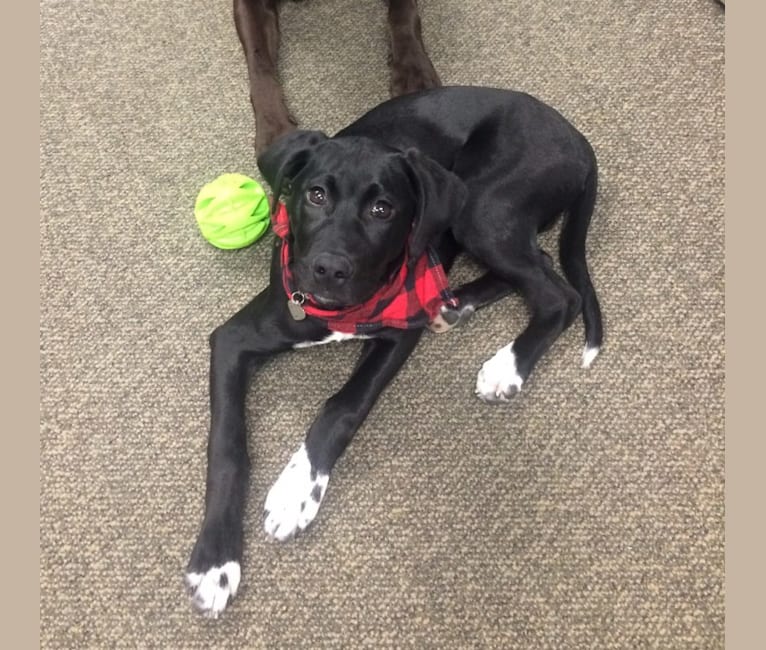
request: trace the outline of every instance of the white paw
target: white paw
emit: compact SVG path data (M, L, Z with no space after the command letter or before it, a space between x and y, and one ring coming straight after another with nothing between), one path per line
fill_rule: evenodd
M220 567L213 567L205 573L186 573L185 581L190 593L193 606L202 614L211 618L216 618L226 607L231 599L236 595L241 576L240 564L231 560Z
M500 350L491 358L483 364L477 376L475 392L478 397L484 401L489 402L507 401L514 395L521 390L523 380L517 371L516 358L512 348L513 341Z
M312 468L304 444L292 457L268 493L264 507L264 530L271 537L280 541L284 541L291 538L309 525L316 515L325 492L329 478L329 474L321 474Z
M582 367L588 369L592 363L600 352L600 347L590 347L586 346L583 352L582 359Z

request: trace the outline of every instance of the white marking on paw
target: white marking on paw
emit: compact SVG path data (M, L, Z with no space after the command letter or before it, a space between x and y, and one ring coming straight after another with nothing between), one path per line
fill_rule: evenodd
M264 507L264 530L271 537L280 541L285 541L306 528L316 516L327 486L329 475L313 471L304 443L290 460L268 493Z
M590 347L586 346L583 352L582 359L582 367L588 369L592 363L600 352L600 347Z
M371 337L368 335L361 335L338 332L333 332L324 338L316 341L308 341L297 343L293 345L293 349L299 349L322 345L334 342L340 342L353 339L367 339Z
M488 402L507 401L517 392L521 390L523 380L517 371L515 354L512 349L514 343L511 342L483 364L477 376L475 392L481 399Z
M451 327L444 317L440 311L430 322L429 322L427 326L432 332L437 333L444 333L448 331Z
M433 333L444 333L458 326L468 320L475 312L475 306L468 304L460 308L459 312L454 321L450 324L445 317L444 314L452 310L445 305L441 306L440 311L427 326Z
M191 593L192 604L202 614L211 618L217 618L226 607L230 599L236 596L241 576L240 563L231 560L220 567L213 567L205 573L186 573L185 582Z

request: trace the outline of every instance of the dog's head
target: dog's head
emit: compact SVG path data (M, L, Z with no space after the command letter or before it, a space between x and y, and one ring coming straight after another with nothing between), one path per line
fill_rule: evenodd
M399 151L363 137L344 137L332 139L317 131L295 131L279 139L257 159L259 168L277 198L284 194L292 239L292 273L296 290L311 294L318 304L329 307L351 306L366 301L402 263L406 251L409 261L417 260L438 235L448 228L452 219L458 216L466 200L467 189L459 178L416 150Z

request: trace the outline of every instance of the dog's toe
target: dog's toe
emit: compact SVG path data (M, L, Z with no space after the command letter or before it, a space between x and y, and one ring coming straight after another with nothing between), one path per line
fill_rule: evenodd
M476 382L475 393L479 398L488 403L494 403L507 402L522 389L523 380L517 371L516 360L512 342L497 352L494 356L484 363L478 373Z
M241 576L240 564L234 561L230 561L219 567L213 567L204 572L187 572L185 576L185 582L193 607L202 614L210 618L217 618L224 610L232 598L236 595Z

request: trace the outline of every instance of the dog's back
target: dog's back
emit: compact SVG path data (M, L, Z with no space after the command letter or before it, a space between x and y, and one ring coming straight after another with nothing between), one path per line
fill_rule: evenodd
M339 132L335 137L360 135L377 139L397 149L416 147L448 169L462 171L461 176L469 182L473 172L486 168L485 164L469 167L465 158L474 151L481 157L502 156L508 173L521 163L529 170L551 165L556 161L580 162L583 178L595 164L595 156L586 138L554 108L525 93L503 89L462 86L451 86L433 89L394 98L379 105Z
M586 354L589 360L601 346L603 335L600 309L589 275L585 258L585 242L597 192L597 162L593 149L585 137L556 110L526 93L494 88L454 86L438 88L392 99L373 109L334 137L339 138L362 136L378 140L397 149L417 148L462 179L469 190L469 198L462 212L471 218L454 219L452 230L460 245L480 259L486 255L487 242L510 251L518 248L518 243L549 227L562 213L567 215L561 232L559 256L564 274L580 296L586 334Z

